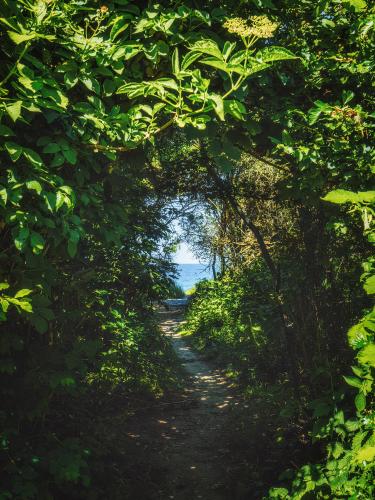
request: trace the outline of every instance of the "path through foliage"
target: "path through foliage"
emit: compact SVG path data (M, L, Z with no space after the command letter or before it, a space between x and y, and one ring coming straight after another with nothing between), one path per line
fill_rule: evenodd
M233 459L230 448L235 430L230 425L230 415L234 407L240 404L239 397L220 369L205 361L178 332L183 316L181 312L169 312L159 311L158 316L163 333L171 342L181 368L181 388L158 402L146 401L135 403L131 416L127 416L117 404L110 414L110 420L103 419L98 423L101 429L112 422L111 439L114 453L108 457L119 476L123 477L127 489L112 490L111 495L117 498L136 498L140 500L163 500L167 499L186 500L194 499L215 500L245 500L250 492L250 486L236 479L238 465ZM119 451L125 455L131 454L132 459L122 461L115 458ZM97 421L94 427L98 427Z
M231 488L229 477L228 450L225 443L227 437L223 431L228 415L229 406L234 397L228 386L229 384L219 369L215 369L200 358L176 330L181 319L172 316L163 321L162 328L171 339L173 347L184 369L188 375L186 392L193 403L186 408L177 407L164 417L162 424L166 426L166 432L162 434L167 440L163 450L163 455L167 471L166 475L169 497L186 500L193 498L201 498L206 500L237 498L235 493Z
M161 407L179 392L178 362L168 339L159 329L153 306L175 292L173 254L180 238L173 232L173 221L179 219L186 239L211 266L215 279L198 284L183 330L194 347L220 365L244 402L231 416L231 457L211 458L220 471L233 461L238 466L234 490L229 476L219 479L211 467L206 472L219 491L251 491L252 497L294 500L347 498L361 500L374 497L375 435L374 387L375 351L375 280L374 101L373 94L375 9L371 0L211 0L206 2L165 0L159 2L120 0L0 0L0 500L94 500L137 497L140 484L153 484L151 495L163 488L163 469L143 468L137 460L138 442L130 432L142 408ZM227 394L209 369L195 361L185 364L204 373L191 391L209 390L213 397L190 411L200 425L204 412L218 411L206 420L226 423L225 411L215 406ZM161 434L156 446L184 442L170 423L169 440L161 436L162 424L145 419L151 426L140 433L145 438ZM172 489L185 484L191 476L180 473ZM180 425L197 445L199 433L191 434L182 417ZM181 471L184 459L168 448ZM203 483L198 459L197 484ZM206 441L214 442L214 426ZM183 340L174 338L180 352Z

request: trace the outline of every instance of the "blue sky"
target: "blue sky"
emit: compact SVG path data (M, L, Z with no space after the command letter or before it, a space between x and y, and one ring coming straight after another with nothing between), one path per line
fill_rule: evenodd
M199 261L194 255L187 244L188 243L182 242L179 246L179 247L176 253L174 254L173 261L179 264L194 263L199 263Z
M173 257L173 262L178 264L182 264L199 263L199 260L195 257L186 241L182 241ZM178 220L174 220L172 224L173 225L173 229L177 235L182 236L182 231Z

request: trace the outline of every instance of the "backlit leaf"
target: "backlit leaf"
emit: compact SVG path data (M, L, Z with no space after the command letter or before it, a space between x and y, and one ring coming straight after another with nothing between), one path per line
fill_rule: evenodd
M28 181L27 180L26 185L29 190L33 190L40 194L42 190L42 186L41 185L38 181L34 180L30 181Z
M21 115L22 101L17 101L12 104L7 106L6 107L7 112L13 121L16 122L20 116Z
M20 289L15 295L16 298L19 298L27 296L31 294L32 292L32 290L30 289Z
M354 203L358 201L358 197L357 193L341 189L337 189L328 193L325 197L321 198L325 201L326 201L337 204L352 203Z
M223 121L225 120L224 111L224 105L223 100L221 96L217 94L209 94L209 99L212 103L215 111L219 118Z
M361 350L358 354L358 359L361 364L368 364L371 366L375 367L375 345L374 343L370 343Z
M37 38L38 36L36 33L22 34L12 31L8 31L8 34L12 41L17 45L30 40Z
M367 294L370 295L375 294L375 275L372 275L365 280L363 287Z

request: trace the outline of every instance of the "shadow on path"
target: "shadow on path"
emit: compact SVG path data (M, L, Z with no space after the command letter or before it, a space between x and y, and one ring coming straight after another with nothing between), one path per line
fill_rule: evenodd
M165 334L170 337L173 347L187 374L187 381L184 396L191 404L170 409L159 422L163 427L162 436L165 440L162 450L165 472L165 486L159 493L158 498L168 498L180 500L202 499L206 500L237 499L243 498L240 493L230 482L226 465L228 452L225 446L224 426L229 412L229 403L236 404L228 382L219 370L212 367L199 356L176 331L183 317L175 313L158 313L161 319L160 325Z
M158 315L161 327L165 334L169 338L185 372L185 383L183 389L156 403L137 408L132 417L128 419L123 433L117 433L117 447L124 450L125 455L122 465L117 465L123 472L123 480L129 494L125 499L138 500L250 500L249 489L236 480L239 464L233 462L233 439L235 430L230 425L230 418L233 407L239 404L236 395L221 372L202 359L176 331L183 318L181 313L159 311Z

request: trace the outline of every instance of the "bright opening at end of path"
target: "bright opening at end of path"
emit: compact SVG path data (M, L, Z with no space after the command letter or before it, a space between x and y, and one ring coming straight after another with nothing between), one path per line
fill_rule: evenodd
M173 260L177 265L179 276L175 281L185 292L191 289L199 281L203 279L212 279L212 271L208 263L200 262L194 254L189 246L186 242L181 242L179 245L177 250L173 257Z

